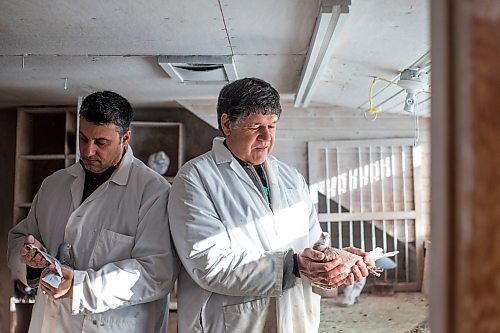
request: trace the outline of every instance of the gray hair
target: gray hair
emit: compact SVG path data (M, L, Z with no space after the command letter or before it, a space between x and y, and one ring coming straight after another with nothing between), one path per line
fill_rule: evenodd
M279 93L269 83L257 78L244 78L232 82L223 87L219 94L217 108L217 117L219 129L222 131L221 120L222 114L226 113L228 115L230 122L234 125L238 123L240 119L251 114L264 114L262 115L274 114L280 117L282 109L281 109Z

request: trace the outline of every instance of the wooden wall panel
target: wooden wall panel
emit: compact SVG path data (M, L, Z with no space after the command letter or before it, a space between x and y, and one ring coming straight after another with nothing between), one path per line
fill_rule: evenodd
M0 333L8 333L10 329L11 316L10 309L10 298L13 285L7 265L6 255L7 247L7 235L9 230L12 226L12 215L14 187L15 144L16 128L16 109L12 110L0 110L0 176L0 215Z
M308 173L307 164L307 142L323 140L346 140L392 138L415 137L414 119L409 115L382 115L375 122L367 121L362 114L332 109L300 109L285 107L278 125L276 145L273 154L278 158L294 166L307 178ZM430 207L430 118L420 118L419 123L419 143L422 158L419 169L419 179L421 191L421 214L420 225L423 239L427 240L431 238ZM325 122L329 124L328 128L324 127Z

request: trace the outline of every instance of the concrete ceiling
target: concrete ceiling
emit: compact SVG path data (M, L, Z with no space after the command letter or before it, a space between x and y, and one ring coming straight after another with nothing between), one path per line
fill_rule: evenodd
M144 1L122 0L100 1L94 0L78 1L56 0L0 0L0 108L24 105L74 105L78 97L97 90L113 90L124 95L136 106L143 107L167 106L178 101L185 106L215 100L222 84L200 85L187 85L178 83L169 77L158 64L158 55L232 55L239 77L256 76L271 82L280 92L285 103L293 101L312 37L320 6L320 0L262 0L248 1L226 0L154 0ZM330 107L366 111L372 75L391 80L395 79L403 69L415 65L430 67L429 0L352 0L333 45L333 52L313 93L311 106ZM383 112L402 112L404 94L399 86L377 83L373 93L375 105L383 102ZM430 95L423 93L418 111L428 115Z

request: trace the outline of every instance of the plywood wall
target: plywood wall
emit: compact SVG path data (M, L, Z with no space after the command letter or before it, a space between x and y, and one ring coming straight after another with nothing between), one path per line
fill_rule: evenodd
M307 142L312 141L335 140L361 140L399 138L414 138L418 136L417 145L420 149L421 161L419 168L420 177L419 181L421 190L421 219L420 223L423 239L430 239L430 118L419 118L418 123L418 133L416 132L415 121L413 114L404 114L398 115L382 114L374 121L366 120L362 112L352 112L335 109L317 108L306 109L294 108L285 106L278 125L276 144L273 155L298 169L307 180L308 171L307 160Z

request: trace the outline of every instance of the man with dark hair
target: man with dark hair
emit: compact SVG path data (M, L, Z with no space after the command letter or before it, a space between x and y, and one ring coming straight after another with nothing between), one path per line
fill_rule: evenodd
M132 107L128 101L123 97L111 91L101 91L103 92L94 93L86 97L82 103L80 110L80 117L99 125L110 124L116 125L120 135L123 136L128 130L134 114Z
M229 83L220 91L217 108L218 124L225 137L214 139L212 150L186 163L175 177L168 204L171 232L182 266L178 282L178 327L180 333L205 332L317 332L319 325L319 310L320 296L312 292L312 284L330 288L359 281L368 274L366 263L361 260L350 270L337 258L329 262L322 262L324 254L311 248L322 232L304 178L295 170L270 155L275 139L275 130L281 111L278 92L267 82L254 78L246 78ZM358 249L350 249L370 261L366 253Z
M133 109L127 100L114 92L105 91L91 94L83 100L80 111L79 140L80 160L72 166L56 172L44 180L33 202L28 216L9 232L8 260L15 277L28 285L39 286L29 332L159 332L168 315L168 294L178 273L179 265L171 246L166 205L170 186L165 179L135 158L129 143L131 136L130 125L133 115ZM62 266L59 282L54 284L48 277L57 274L57 267L48 261L46 253L59 257L63 263L71 262L71 266ZM61 247L68 253L59 253Z

